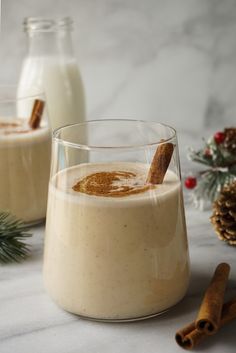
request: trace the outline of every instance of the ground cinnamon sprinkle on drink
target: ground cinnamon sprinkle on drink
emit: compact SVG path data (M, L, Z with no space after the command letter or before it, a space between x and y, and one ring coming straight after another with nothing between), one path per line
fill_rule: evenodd
M4 121L0 122L0 131L1 135L5 135L20 134L26 133L30 132L30 129L24 127L22 118L21 120L22 121L18 120L15 122L6 122Z
M19 123L11 122L13 123L7 122L0 122L0 129L3 128L10 128L19 127L20 125Z
M32 130L5 130L3 134L5 135L18 134L28 133Z
M125 171L112 171L110 172L99 172L91 174L85 177L74 185L72 188L75 191L91 195L109 197L119 197L126 196L143 192L153 187L153 186L145 184L141 185L135 185L127 182L127 181L135 178L136 174L131 172ZM117 183L120 182L120 184Z

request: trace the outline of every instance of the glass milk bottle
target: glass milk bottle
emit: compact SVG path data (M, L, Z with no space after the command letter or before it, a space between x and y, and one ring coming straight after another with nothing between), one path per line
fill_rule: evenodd
M65 18L56 20L52 19L34 18L27 18L24 22L24 27L29 39L29 47L28 54L24 60L18 86L18 97L27 96L43 91L46 93L48 113L51 125L53 130L64 125L82 122L85 120L85 102L83 85L75 57L74 57L71 37L72 21L70 18ZM24 116L30 112L32 108L22 103L18 105L18 116Z

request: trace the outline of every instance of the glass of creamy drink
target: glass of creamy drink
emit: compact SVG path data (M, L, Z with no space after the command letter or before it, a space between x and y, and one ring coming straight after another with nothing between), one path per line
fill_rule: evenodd
M38 223L45 219L46 213L48 184L50 172L51 146L51 134L46 115L45 99L41 93L36 96L29 96L16 99L16 87L0 87L0 192L0 210L9 212L30 225ZM19 101L24 102L31 107L31 115L17 115L17 108Z
M58 305L68 311L86 318L103 321L130 321L148 318L159 314L173 306L182 299L186 292L189 280L189 260L179 162L177 139L175 130L168 126L154 122L116 119L92 121L64 127L54 131L51 172L47 213L44 261L44 280L47 291Z

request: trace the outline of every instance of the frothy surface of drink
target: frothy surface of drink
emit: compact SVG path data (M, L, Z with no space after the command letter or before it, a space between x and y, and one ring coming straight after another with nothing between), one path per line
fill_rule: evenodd
M27 133L31 131L33 131L32 130L29 125L27 120L25 119L16 118L12 119L6 119L0 118L0 135L3 135L7 136L7 135Z
M93 202L105 203L110 202L123 203L128 201L133 202L139 200L149 199L153 193L158 194L165 194L179 187L180 183L176 175L172 171L167 171L165 178L163 183L158 185L147 184L146 181L148 172L150 165L141 163L119 162L112 162L108 163L86 163L68 168L61 171L53 177L50 184L61 197L72 197L73 202L81 202L85 200Z
M15 135L27 133L35 131L29 126L28 119L18 118L0 118L0 135L2 136ZM38 130L45 127L43 123L41 128L40 126L37 130Z

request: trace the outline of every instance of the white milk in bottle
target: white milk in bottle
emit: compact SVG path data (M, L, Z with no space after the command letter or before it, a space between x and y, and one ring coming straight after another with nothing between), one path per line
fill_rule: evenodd
M35 18L29 18L24 21L25 29L29 37L29 51L28 55L24 60L18 86L18 97L33 95L43 92L46 93L48 113L51 125L53 130L64 125L82 122L85 120L85 102L83 84L76 60L73 54L72 44L70 32L71 32L72 20L69 18L58 20ZM32 108L23 101L18 103L18 116L29 116Z

